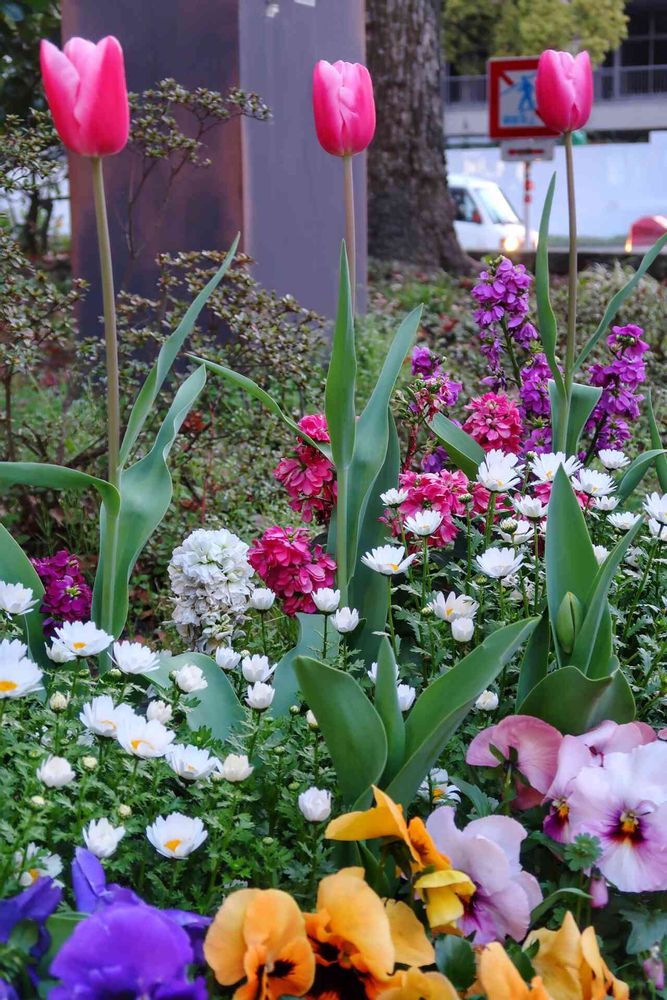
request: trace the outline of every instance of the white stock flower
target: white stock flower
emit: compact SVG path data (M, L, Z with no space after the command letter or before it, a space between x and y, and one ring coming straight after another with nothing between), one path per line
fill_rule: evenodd
M609 549L604 546L600 545L593 545L593 551L598 565L602 565L606 560L609 554Z
M33 591L19 583L11 583L0 581L0 610L12 615L18 615L25 614L33 608L37 602L37 599L33 597Z
M265 588L256 588L252 593L250 597L250 607L261 612L265 612L271 609L275 601L276 595L271 589Z
M67 759L59 756L49 755L46 759L36 770L37 778L48 787L56 788L60 788L65 786L76 780L76 775Z
M182 859L187 857L206 840L208 833L202 822L198 817L192 818L175 811L166 817L158 816L152 824L146 827L146 835L149 841L162 856L173 859Z
M312 786L298 796L298 805L301 812L304 817L308 822L317 823L322 822L329 818L331 811L331 793L326 790L322 790Z
M361 561L373 571L389 576L396 574L404 573L416 557L415 553L404 558L405 550L403 546L384 545L373 549L362 556Z
M499 527L499 532L500 536L504 541L509 542L516 546L526 544L532 540L534 536L534 529L529 520L521 520L513 522L513 530L509 531L503 530L503 521Z
M618 530L628 532L640 519L640 515L636 515L629 512L617 512L609 515L608 520L611 525Z
M620 501L619 498L611 496L601 496L593 499L592 506L596 510L603 512L613 511L618 505Z
M407 712L412 706L416 697L416 690L413 686L406 684L397 684L397 694L399 707L402 712Z
M649 517L663 524L667 524L667 493L661 494L654 492L645 497L644 504L645 509Z
M242 671L244 679L250 684L259 682L266 683L273 674L277 665L270 666L268 658L263 655L256 654L242 658Z
M219 667L226 671L231 671L235 669L241 660L241 654L236 652L230 647L224 647L220 646L215 651L215 659Z
M254 768L249 762L247 755L239 755L231 753L218 765L218 771L226 781L235 783L244 781L252 775Z
M530 467L533 474L539 483L552 483L558 469L561 465L569 478L581 467L581 462L575 456L567 457L564 452L554 452L537 455L530 461Z
M660 540L661 542L667 540L667 525L653 518L650 518L648 524L651 536Z
M513 548L490 548L476 557L477 564L482 573L491 579L501 579L515 573L523 563L523 555L517 555Z
M443 515L434 510L428 509L423 509L406 518L405 523L405 527L407 531L420 537L428 537L436 532L442 523L443 519Z
M498 695L496 693L489 690L485 690L480 695L475 702L475 706L478 710L485 711L494 711L498 707L499 701Z
M0 700L19 698L43 690L42 680L43 674L39 667L28 658L18 659L11 659L8 655L7 659L0 657Z
M262 682L258 682L248 687L245 701L250 708L259 711L264 711L270 706L274 698L275 692L271 685Z
M146 711L146 717L148 721L156 720L164 725L171 721L173 714L172 706L163 700L154 700L148 703Z
M143 759L147 759L165 756L175 738L175 734L166 728L162 723L155 719L149 720L137 715L130 716L124 714L120 720L116 735L118 742L128 753Z
M339 633L344 634L353 632L359 626L360 617L357 610L346 607L338 609L333 616L332 621L334 627Z
M614 449L601 449L598 453L598 457L606 469L611 470L618 470L628 465L630 460L623 451Z
M466 643L471 640L474 633L475 625L473 620L469 618L461 618L452 622L451 629L453 639L457 642Z
M397 489L393 488L380 495L380 498L386 507L396 507L401 505L408 498L409 494L407 490L403 489Z
M167 752L166 759L174 772L180 777L186 780L195 781L208 777L219 765L219 760L211 755L207 749L201 749L191 745L174 744Z
M112 660L123 673L133 675L146 674L159 670L159 656L148 647L138 642L120 641L113 644Z
M103 859L111 857L115 852L126 831L124 826L114 827L107 818L104 817L98 820L91 820L87 826L83 828L83 838L87 849L98 858Z
M84 704L80 713L79 718L83 725L91 732L99 736L114 737L123 718L128 717L137 718L131 706L127 704L115 705L110 695L101 695Z
M54 640L50 646L45 646L45 650L46 654L51 661L58 664L75 661L77 655L72 652L61 642Z
M192 693L206 689L208 684L203 671L200 667L192 664L186 664L172 672L174 682L183 693Z
M605 496L613 492L615 485L613 478L607 474L591 469L581 468L572 480L572 484L575 490L582 492L593 497Z
M519 460L517 455L494 449L488 452L485 458L479 465L476 478L479 483L491 492L504 492L510 490L519 483L523 467Z
M340 602L340 590L329 588L320 588L312 593L312 599L319 612L326 614L331 614L338 609Z
M445 597L444 593L438 592L427 606L431 609L436 617L444 621L452 622L460 618L473 619L480 605L465 594L457 596L453 591Z
M83 622L65 622L54 630L56 638L70 653L77 657L84 657L96 655L106 649L113 641L113 637L97 627L93 621Z
M523 517L529 520L540 520L547 515L548 506L544 504L539 497L522 496L514 499L513 503L516 511Z
M50 852L34 842L29 842L24 851L20 850L14 852L13 859L15 870L20 873L18 881L23 888L29 887L41 877L48 877L55 880L61 873L63 869L62 861L59 855Z

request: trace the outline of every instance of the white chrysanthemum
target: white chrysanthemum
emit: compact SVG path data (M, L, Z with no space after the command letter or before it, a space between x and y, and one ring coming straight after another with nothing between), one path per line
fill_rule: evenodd
M98 736L109 737L114 737L123 718L128 716L136 718L134 711L129 704L114 705L113 699L108 695L101 695L84 704L79 715L80 720L86 729Z
M606 560L609 554L609 549L604 546L600 545L593 545L593 551L598 565L602 565Z
M539 454L531 460L530 465L531 470L536 479L541 483L552 483L558 469L561 465L569 478L581 467L581 462L576 457L572 456L568 458L564 452Z
M662 542L667 540L667 525L653 518L650 518L648 524L650 533L652 537L658 539Z
M481 711L494 711L498 708L499 700L498 696L496 693L489 690L485 690L480 694L475 703L476 708Z
M582 468L572 480L572 484L575 490L585 493L593 497L605 496L611 493L615 487L615 483L612 477L607 474L591 469Z
M397 684L397 692L398 704L401 712L407 712L412 706L416 697L416 690L413 686L406 684Z
M236 652L230 647L219 646L215 651L215 657L217 665L226 671L234 670L238 665L241 659L241 654Z
M316 607L321 613L328 614L334 613L339 607L341 595L340 590L329 588L320 588L312 593L312 599Z
M83 828L83 836L86 848L98 858L103 859L111 857L115 852L126 831L124 826L114 827L106 817L96 820L91 820L89 824Z
M409 494L407 490L403 489L397 489L393 488L380 495L380 498L386 507L396 507L401 505L408 498Z
M275 601L276 595L271 589L265 588L256 588L252 593L250 599L250 605L253 609L261 612L265 612L271 609Z
M59 756L49 755L46 759L36 770L37 778L48 787L57 788L64 787L76 779L76 775L67 759Z
M548 508L539 497L522 496L513 501L515 509L521 516L529 520L540 520L547 515Z
M106 649L113 642L113 637L97 627L94 622L65 622L54 630L56 639L71 653L78 657L84 657L96 655Z
M452 622L460 618L473 619L480 605L466 595L457 595L452 591L445 597L444 593L438 592L427 606L431 609L436 617L444 621Z
M191 818L175 811L166 817L160 816L150 825L146 827L146 835L149 841L162 856L173 859L184 859L195 850L206 840L208 833L199 817Z
M335 630L341 634L347 634L352 632L358 627L360 619L359 613L357 609L344 607L337 610L333 616L332 620Z
M185 664L173 672L173 678L176 685L185 693L193 693L204 690L209 686L203 670L199 666L192 664Z
M377 684L378 668L378 663L374 661L371 663L370 667L367 672L368 677L369 677L373 684ZM394 660L394 675L397 682L399 677L399 669L398 665Z
M444 800L459 803L461 798L459 786L449 782L449 776L447 770L442 768L435 768L430 773L428 777L423 781L418 790L419 794L427 798L431 798L431 788L434 801L441 805Z
M661 495L657 492L653 492L644 499L644 506L650 518L654 519L662 524L667 524L667 493Z
M244 679L250 684L254 684L258 682L266 683L273 674L276 668L275 664L271 667L268 657L257 654L244 657L241 664Z
M59 855L50 852L33 842L29 842L25 851L16 851L13 856L15 870L20 873L18 881L21 886L25 888L30 886L41 877L48 877L55 880L63 869L62 861Z
M46 654L51 661L58 664L75 661L77 655L72 652L61 642L54 640L51 645L44 646Z
M247 560L248 546L238 536L225 529L212 530L198 529L190 534L174 551L168 569L173 593L176 599L173 617L180 634L206 645L210 636L215 638L215 645L219 645L232 636L236 628L244 619L253 589L251 581L253 570Z
M247 755L239 755L231 753L218 765L218 770L221 776L226 780L233 783L241 782L249 778L255 769L249 762Z
M218 759L210 754L207 749L201 749L191 745L176 744L170 748L166 756L167 761L175 773L184 780L195 781L208 777L214 770L218 768L220 763Z
M172 705L162 700L153 700L148 705L146 711L146 717L149 721L156 720L165 725L172 720L173 712Z
M468 643L472 638L474 633L475 627L474 621L469 618L459 618L451 623L452 636L455 641L461 643Z
M0 610L12 615L16 615L25 614L33 608L37 602L37 599L33 597L33 591L19 583L11 583L0 581Z
M268 684L261 682L257 682L248 687L245 701L250 708L259 711L265 711L271 704L275 695L275 690Z
M406 518L405 527L407 531L420 537L427 537L435 533L443 522L443 515L436 511L431 509L423 509Z
M522 520L512 522L512 531L503 530L503 521L499 527L499 532L501 539L516 546L526 544L532 540L534 536L534 529L529 520L520 519Z
M361 562L376 572L389 576L396 574L404 573L416 557L415 553L404 558L405 550L403 546L384 545L373 549L362 556Z
M304 817L308 822L317 823L322 822L329 818L331 811L331 792L312 786L298 796L298 803L299 809Z
M8 657L5 661L0 657L0 700L7 699L15 699L43 690L41 681L43 674L36 664L27 658L13 660Z
M513 548L490 548L476 558L477 565L483 574L493 579L501 579L515 573L523 563L523 555L517 555Z
M618 505L620 501L618 497L608 496L601 496L593 499L592 503L592 507L596 510L604 512L609 512L614 510Z
M630 460L623 451L614 449L603 449L598 452L598 457L606 469L611 470L617 470L623 468L629 464Z
M618 530L628 532L640 519L640 515L636 515L630 512L617 512L609 515L608 520L611 525Z
M116 735L119 744L129 753L141 758L152 758L165 756L176 735L155 719L148 720L140 716L123 715L120 721Z
M477 481L486 489L492 492L504 492L510 490L519 483L521 471L523 467L520 463L517 455L494 449L488 452L484 460L480 463L477 473Z
M0 663L17 662L27 657L28 653L27 645L17 639L2 639L0 642Z
M134 675L146 674L159 670L159 656L148 647L138 642L122 641L114 643L113 648L112 658L117 667L124 673Z

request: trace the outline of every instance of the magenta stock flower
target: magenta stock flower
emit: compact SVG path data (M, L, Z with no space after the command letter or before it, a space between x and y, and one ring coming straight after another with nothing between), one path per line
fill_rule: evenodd
M522 424L517 404L504 393L489 392L473 399L466 407L470 414L462 428L475 439L485 451L500 449L506 452L519 452L522 430Z
M42 600L41 611L46 617L44 624L46 634L52 634L54 628L66 621L86 621L90 618L92 598L92 593L83 576L78 558L64 549L52 556L41 559L33 559L32 563L45 588L45 592Z
M493 750L512 766L515 773L516 803L519 808L528 808L541 802L545 794L552 784L557 772L559 750L564 737L557 729L540 719L525 715L513 715L477 734L470 744L466 756L467 763L480 766L498 767L501 762Z
M302 516L304 521L309 522L314 519L321 524L327 524L336 501L337 491L334 468L331 462L316 448L299 438L293 456L282 459L274 471L275 479L282 484L290 496L290 507ZM316 414L303 417L298 426L314 440L328 443L329 437L324 414Z
M248 553L248 561L268 587L282 599L285 613L293 616L299 611L312 613L316 610L312 597L313 592L323 587L331 587L334 583L336 564L332 557L327 554L320 545L313 546L306 530L275 526L268 529L261 538L254 541Z
M527 834L525 829L514 819L503 816L488 816L472 821L462 831L457 828L452 807L443 807L435 810L427 821L427 828L439 851L449 857L453 867L466 872L475 884L476 892L465 904L465 911L459 922L459 927L464 935L474 934L473 943L479 946L497 940L502 941L508 936L520 941L524 938L529 928L531 910L542 901L542 893L536 878L520 868L520 847Z
M404 519L423 509L432 509L442 515L442 521L438 529L429 539L430 544L439 546L446 545L454 539L459 529L453 518L465 516L465 506L460 498L471 490L467 476L461 470L451 471L443 469L436 473L419 473L408 471L401 474L399 478L400 487L408 491L408 498L400 505L400 515ZM394 522L394 533L400 536L400 525Z

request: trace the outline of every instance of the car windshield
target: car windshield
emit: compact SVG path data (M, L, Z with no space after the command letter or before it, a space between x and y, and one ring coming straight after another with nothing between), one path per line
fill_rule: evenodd
M519 218L507 199L499 187L495 186L484 187L475 188L475 195L482 203L492 222L496 224L519 223Z

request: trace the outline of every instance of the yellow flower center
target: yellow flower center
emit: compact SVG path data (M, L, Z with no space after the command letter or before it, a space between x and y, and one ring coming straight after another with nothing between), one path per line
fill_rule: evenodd
M171 852L175 852L176 850L183 841L179 838L174 838L169 840L164 843L164 847Z
M36 882L40 875L39 870L35 868L30 868L27 873L30 877L33 883Z
M566 802L561 800L558 805L556 810L558 818L563 821L567 819L569 815L569 807Z
M390 566L393 571L394 572L398 572L399 567L398 564L394 563L391 563Z
M142 744L144 744L151 749L155 749L153 745L150 741L140 738L138 738L131 741L131 746L136 752Z
M624 812L620 818L620 833L631 836L636 832L639 825L639 819L631 812Z
M9 680L0 680L0 692L8 692L16 690L18 686L16 682Z
M86 642L80 641L72 643L72 647L73 649L78 651L86 648L86 644L87 646Z

